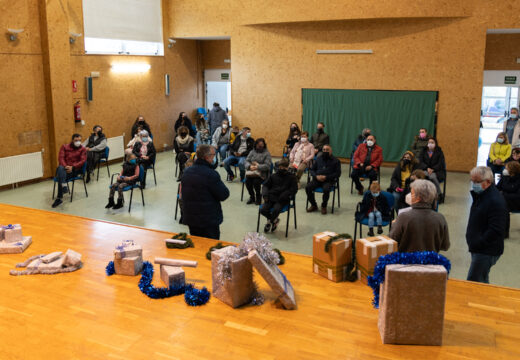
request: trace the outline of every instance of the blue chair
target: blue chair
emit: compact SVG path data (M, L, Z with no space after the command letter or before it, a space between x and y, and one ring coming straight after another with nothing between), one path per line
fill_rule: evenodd
M76 175L75 177L69 178L65 181L67 181L67 186L70 190L69 184L72 180L72 188L70 192L71 197L70 198L71 203L73 199L74 187L75 181L80 180L82 180L84 186L86 197L88 197L88 194L86 186L85 178L86 174L87 163L86 160L82 167L81 172ZM56 184L58 180L56 175L53 179L54 182L53 187L53 192L52 199L55 199Z
M351 177L351 188L350 193L353 194L354 183L352 179L351 173L351 169L349 169L349 177ZM381 183L380 178L380 168L381 167L377 168L377 180L380 184ZM364 179L368 179L368 174L362 174L360 177L360 182L362 178Z
M105 149L104 153L100 158L97 164L97 182L99 179L99 172L101 163L106 163L107 172L109 177L110 177L109 165L108 164L109 152L109 148L108 145Z
M388 225L391 231L392 222L394 219L394 198L392 194L388 192L384 191L381 191L381 195L385 196L386 199L390 208L391 220L389 221L383 221L382 226L384 227ZM355 222L354 242L357 238L357 233L358 225L359 223L359 230L360 238L362 238L362 225L368 226L368 217L364 217L361 222L358 222L354 216ZM360 208L361 202L359 202L356 208L356 212L360 212Z
M338 207L340 207L340 186L339 179L340 178L336 179L335 185L331 186L330 191L331 193L332 191L332 206L331 213L334 213L335 203L335 198L337 193L338 203ZM315 193L323 193L323 187L319 187L314 190ZM309 202L307 198L306 207L307 208L308 208Z
M139 179L132 185L127 186L123 188L123 192L129 191L131 192L129 206L128 212L132 211L131 210L132 201L133 197L133 192L134 188L138 188L141 190L142 202L144 208L145 204L143 192L142 185L141 185L144 180L145 173L143 165L139 165ZM111 183L109 187L109 189L112 185L114 176L120 175L120 173L116 173L112 175L111 179Z
M291 199L289 204L283 207L280 213L281 214L287 212L287 217L286 226L285 237L288 237L288 231L290 216L291 209L293 209L294 217L294 225L295 229L297 229L296 208L295 203L295 199L294 195ZM261 207L265 205L266 204L263 204L259 206L258 211L257 228L256 230L258 233L259 229L261 212L260 214Z

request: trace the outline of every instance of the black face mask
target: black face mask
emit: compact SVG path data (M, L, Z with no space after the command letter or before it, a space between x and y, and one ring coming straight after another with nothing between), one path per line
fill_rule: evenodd
M102 133L102 130L101 130L96 133L99 137Z
M317 132L321 134L322 133L324 132L323 128L319 128L318 127Z
M323 159L326 160L330 158L330 154L327 152L323 152L322 155Z
M279 168L278 171L279 174L284 175L288 172L288 170L284 168Z
M145 123L144 120L142 120L138 121L139 124L143 125Z
M182 133L180 134L181 138L185 138L187 135L186 133Z
M262 147L257 147L256 150L258 152L263 152L264 150L264 148Z
M409 159L403 159L403 164L406 165L410 164L411 162L411 160Z

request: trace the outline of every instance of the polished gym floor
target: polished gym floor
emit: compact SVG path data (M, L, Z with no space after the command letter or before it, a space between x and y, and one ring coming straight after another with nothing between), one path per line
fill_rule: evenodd
M129 192L125 193L126 206L119 210L106 210L104 207L107 202L110 180L105 167L101 168L98 182L95 178L87 185L89 196L85 196L82 182L76 183L73 202L69 201L69 195L65 195L63 204L55 209L51 209L53 181L49 180L9 190L0 191L0 202L34 208L47 210L145 227L174 232L187 232L188 228L174 220L174 216L178 183L175 180L175 165L173 152L158 153L156 165L157 186L154 184L152 171L148 172L146 189L144 191L145 204L143 208L139 191L135 192L131 212L128 213ZM362 198L355 193L350 195L350 179L348 175L348 164L343 164L340 185L341 205L336 204L334 214L331 213L332 195L329 204L329 212L326 216L318 212L309 214L305 212L306 195L304 189L306 178L302 177L302 187L296 196L296 206L298 227L295 231L292 214L287 238L285 238L286 213L280 216L280 224L276 232L267 234L268 238L281 250L304 254L312 254L312 235L320 231L329 230L341 233L347 232L354 235L354 214L356 205ZM446 202L439 207L439 212L445 216L449 225L451 247L445 254L452 262L451 278L465 279L470 261L465 238L465 233L471 202L469 191L469 175L461 173L448 173ZM232 195L223 203L224 221L221 227L221 240L240 243L245 233L256 230L258 206L245 204L249 196L244 188L244 201L240 201L242 184L237 179L232 183L226 183ZM510 237L505 241L505 253L491 270L490 279L491 284L520 288L520 215L512 215ZM389 186L392 168L383 168L381 179L383 190ZM110 166L111 174L121 169L120 163L115 163ZM219 172L225 180L225 170L219 166ZM262 218L260 222L260 232L266 221ZM317 194L317 200L320 205L321 194ZM364 226L363 235L368 230Z

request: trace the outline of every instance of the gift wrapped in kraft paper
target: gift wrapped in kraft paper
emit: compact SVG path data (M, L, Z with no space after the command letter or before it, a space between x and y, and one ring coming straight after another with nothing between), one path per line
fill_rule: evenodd
M375 266L380 256L389 254L398 251L398 245L396 241L386 236L382 235L380 236L363 238L356 241L356 260L358 271L358 278L363 284L368 284L367 277L373 275Z
M7 243L12 243L21 242L23 241L22 228L20 224L8 224L10 225L2 226L2 229L3 235L1 235L1 239L3 240Z
M383 344L435 345L442 345L442 339L446 294L447 272L444 266L438 265L406 265L394 264L385 266L385 281L380 286L380 297L378 326Z
M123 242L114 249L114 259L120 259L134 257L142 257L142 248L141 246L134 243L133 240L124 240Z
M330 238L338 235L335 232L325 231L314 235L313 238L313 271L318 274L332 281L336 282L345 281L347 274L347 268L352 260L352 239L342 239L334 241L327 248L326 245Z

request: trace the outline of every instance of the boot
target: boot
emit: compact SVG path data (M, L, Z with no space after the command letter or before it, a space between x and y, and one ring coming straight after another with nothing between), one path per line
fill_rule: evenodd
M256 199L255 204L257 205L261 205L262 201L262 198L260 193L256 193L256 197L255 201Z
M374 235L373 227L370 227L368 232L367 235L368 236L373 237Z
M382 234L383 233L383 229L382 226L378 226L377 230L377 234Z
M252 196L250 196L249 201L248 199L247 204L251 204L255 203L255 199L254 195Z
M118 198L117 204L114 207L113 205L113 209L119 209L123 207L123 200L122 198Z
M108 204L104 207L107 209L111 208L115 205L114 198L115 197L109 197L108 202Z

